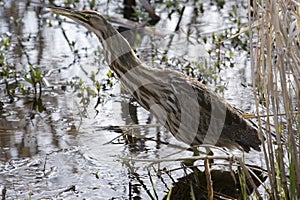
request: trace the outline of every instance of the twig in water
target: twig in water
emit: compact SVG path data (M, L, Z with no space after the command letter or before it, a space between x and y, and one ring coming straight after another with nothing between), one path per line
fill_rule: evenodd
M226 156L212 156L207 155L203 156L199 156L185 157L170 159L137 159L129 158L131 159L125 158L123 158L131 161L140 162L150 162L150 166L149 164L148 168L154 165L155 164L163 162L168 162L181 161L190 160L194 160L215 159L227 160L229 161L233 159L234 160L235 160L235 156L234 155Z
M27 52L26 50L25 52L25 48L23 44L22 43L21 39L18 37L17 38L17 39L23 53L26 57L28 65L32 66L32 63L30 62L30 58Z
M130 125L119 125L113 126L115 125L107 126L97 126L95 127L103 130L109 130L126 129L133 129L146 128L159 127L162 125L158 124L134 124Z
M60 195L64 193L72 191L72 192L77 193L79 192L76 190L76 186L75 185L71 185L70 187L58 193L60 194L57 195Z
M63 27L61 27L62 33L69 46L71 51L72 51L73 53L74 49L67 35L66 34L66 33Z
M2 200L5 200L6 198L6 194L7 190L5 185L4 188L2 190Z
M144 0L140 0L140 2L147 11L149 14L151 18L154 22L158 22L160 19L160 18L155 12L155 11L151 6L149 2L150 1Z
M179 30L179 28L182 18L185 8L185 7L184 5L180 12L180 16L177 24L175 30L175 32Z

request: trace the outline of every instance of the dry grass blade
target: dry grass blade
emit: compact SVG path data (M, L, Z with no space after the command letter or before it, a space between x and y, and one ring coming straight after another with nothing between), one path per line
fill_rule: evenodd
M264 130L266 141L263 146L265 161L267 166L270 183L270 198L275 199L289 198L296 199L300 199L300 168L299 163L300 159L299 150L299 131L300 117L298 111L300 104L300 82L300 67L299 38L300 28L299 17L300 9L299 4L295 1L271 0L263 0L261 1L253 1L254 7L253 16L250 15L250 8L249 11L249 26L251 26L251 20L257 21L261 19L262 23L254 29L250 29L250 38L251 36L250 48L253 82L256 87L254 91L258 95L256 98L257 117L260 130ZM265 108L264 115L260 115L262 106ZM281 138L287 138L283 143ZM262 116L266 121L262 121ZM275 137L271 134L275 133Z
M262 115L258 116L253 113L246 113L242 115L243 117L247 119L256 118L261 117L259 118L266 117L272 117L276 116L273 114L267 115ZM277 114L276 115L277 116L286 116L286 113L279 113ZM292 112L293 116L294 114L295 116L300 114L299 112Z
M211 175L210 170L210 165L209 161L210 163L209 159L206 158L204 161L205 169L206 181L207 185L208 197L209 200L213 200L214 193L213 190L213 184Z

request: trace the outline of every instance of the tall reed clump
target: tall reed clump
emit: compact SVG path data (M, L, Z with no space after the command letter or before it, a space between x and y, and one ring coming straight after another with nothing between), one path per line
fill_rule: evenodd
M249 23L252 28L250 32L250 48L252 72L253 82L255 86L256 105L259 129L264 135L263 151L268 172L269 182L268 188L266 192L270 199L300 199L300 149L299 145L300 127L300 32L300 2L297 0L253 0L250 4L249 0Z

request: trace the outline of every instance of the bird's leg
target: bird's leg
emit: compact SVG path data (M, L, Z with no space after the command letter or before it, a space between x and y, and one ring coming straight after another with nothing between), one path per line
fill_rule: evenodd
M194 166L194 162L197 160L191 159L190 160L188 159L184 161L183 160L183 164L188 167L190 167ZM199 156L200 154L199 149L198 151L197 147L192 146L189 150L193 151L193 157L195 156Z
M194 156L199 156L200 154L200 153L197 147L192 147L193 155Z

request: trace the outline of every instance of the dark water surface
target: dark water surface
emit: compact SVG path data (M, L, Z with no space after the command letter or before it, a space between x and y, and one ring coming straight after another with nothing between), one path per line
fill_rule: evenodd
M150 163L128 161L127 158L144 159L177 158L193 155L190 151L180 150L188 146L175 140L171 134L159 127L136 129L127 129L128 134L134 133L134 137L121 135L117 132L106 129L109 125L120 126L134 124L157 124L156 120L146 111L131 101L130 96L126 94L114 78L114 87L101 91L101 103L95 108L98 100L97 95L89 95L86 88L94 89L93 78L105 82L107 78L108 67L103 58L99 44L95 36L86 33L85 29L68 20L60 26L59 21L53 14L48 13L42 4L21 1L0 1L0 35L11 38L12 45L7 52L7 62L16 67L14 71L29 72L30 64L40 69L44 74L42 98L42 102L46 110L41 113L33 109L36 104L33 94L25 95L17 91L12 100L6 95L4 79L0 84L0 100L4 105L0 112L0 189L3 198L10 199L122 199L156 198L161 199L166 195L174 180L184 176L184 170L175 171L169 175L157 176L158 169L170 170L181 166L180 162L167 162L150 169L150 177L147 168ZM188 60L201 61L209 56L204 50L210 45L198 44L199 35L209 35L213 32L220 32L233 25L228 16L234 5L247 3L238 1L226 1L224 8L220 9L209 1L203 1L205 13L197 17L192 14L196 4L187 3L179 32L174 32L179 16L174 14L170 21L162 5L156 8L162 20L154 27L166 37L157 36L155 40L149 35L142 36L136 48L139 56L150 65L164 67L160 65L161 54L152 52L166 52L167 57L182 57ZM247 112L253 112L252 88L243 86L251 83L251 70L246 53L235 52L235 67L222 70L219 75L224 81L211 84L211 88L226 84L227 89L223 95L230 103ZM108 15L122 18L121 1L116 1L97 9ZM246 162L261 166L261 155L256 152L245 155ZM17 78L27 88L32 86L22 77ZM238 9L237 15L246 15L245 9ZM75 43L74 47L68 45L64 30L69 41ZM189 30L192 30L189 43L186 34ZM18 87L12 80L10 87ZM233 154L242 155L237 149Z

